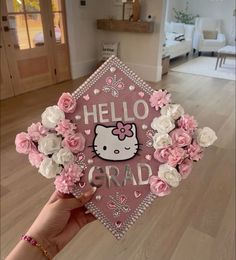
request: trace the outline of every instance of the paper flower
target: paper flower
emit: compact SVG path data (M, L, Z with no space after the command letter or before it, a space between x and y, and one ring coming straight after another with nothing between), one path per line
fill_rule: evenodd
M161 109L161 115L165 115L170 117L174 120L176 120L181 117L184 113L184 109L183 108L180 104L170 104L163 106Z
M133 135L133 133L131 129L132 128L132 124L123 124L122 122L118 122L115 129L112 130L112 134L118 136L119 140L123 140L127 137L132 137Z
M47 136L43 137L40 138L38 142L38 150L42 153L46 155L52 154L60 150L61 146L61 142L62 138L57 136L57 135L53 133L49 133Z
M187 132L191 134L194 132L198 125L197 121L194 118L194 117L187 114L185 114L177 121L177 125L181 128L185 130Z
M198 160L202 159L203 155L203 149L199 146L195 140L187 147L187 152L190 159L196 161L200 161Z
M59 134L65 137L66 136L71 135L75 133L74 131L76 128L75 124L71 123L70 120L66 119L60 121L55 129L57 132Z
M31 152L36 150L35 144L33 143L29 134L24 132L20 132L22 133L17 134L15 140L16 150L18 153L29 154Z
M59 192L68 194L72 193L75 186L75 183L80 181L80 179L83 175L80 167L76 164L73 163L66 166L65 167L62 171L60 175L56 177L54 184L55 184L56 190L60 191Z
M61 167L52 160L54 159L47 157L46 156L40 165L39 169L39 173L43 175L44 177L48 178L52 178L56 177L56 175L60 173L61 169Z
M85 147L85 140L84 136L80 133L75 133L77 134L70 135L65 137L65 138L62 142L62 146L68 148L71 152L76 154L77 153L83 151Z
M169 194L171 191L169 185L165 182L156 176L151 176L149 179L150 189L152 193L160 197L162 197Z
M202 147L208 147L214 143L217 139L217 137L215 133L212 129L208 127L203 127L205 128L199 129L197 131L197 143Z
M75 111L76 107L76 99L69 93L63 93L59 99L57 104L60 109L66 113L73 113Z
M173 187L177 187L178 186L180 181L181 181L181 176L175 168L167 164L161 164L159 167L158 173L158 177L163 181L167 183L171 186Z
M167 134L156 133L153 137L153 146L155 149L159 149L166 148L171 145L172 145L172 141L171 137Z
M37 152L39 151L32 151L34 152L30 152L28 156L29 161L31 165L37 168L39 168L42 161L44 160L45 156L46 155L42 155L44 154Z
M170 148L169 150L169 154L167 162L170 166L175 167L177 166L177 164L181 163L185 157L186 156L186 152L183 148L177 147L173 147L175 148Z
M154 158L158 161L162 163L166 163L168 160L169 154L170 156L170 149L168 148L162 148L164 149L159 149L155 150L154 154Z
M174 129L175 127L175 125L171 117L165 115L161 115L163 116L155 117L153 120L151 124L152 129L156 130L159 133L168 133Z
M71 178L71 177L67 175L62 174L58 176L57 175L54 182L56 190L64 194L69 194L73 192L75 185L73 178Z
M182 177L182 179L186 179L188 177L192 170L193 162L192 160L186 158L185 161L184 159L180 165L178 165L178 169L180 174Z
M48 129L45 128L41 123L42 122L39 122L31 124L31 126L29 126L27 130L29 135L33 141L37 141L41 138L40 137L44 136L48 133Z
M43 112L41 116L42 120L42 124L47 128L52 129L56 127L56 126L60 121L61 120L65 119L65 115L64 113L58 106L54 105L54 106L47 107L45 111Z
M54 153L52 157L54 161L58 164L64 165L74 160L74 156L72 152L67 148L63 148L58 151L59 152Z
M159 108L160 108L164 106L165 105L166 105L171 102L171 94L169 93L165 90L157 90L159 91L154 91L149 100L150 102L151 107L154 107L158 112Z
M192 138L185 130L181 128L176 128L178 129L174 129L170 134L170 137L171 135L173 145L180 147L182 147L186 146L190 144L192 140Z

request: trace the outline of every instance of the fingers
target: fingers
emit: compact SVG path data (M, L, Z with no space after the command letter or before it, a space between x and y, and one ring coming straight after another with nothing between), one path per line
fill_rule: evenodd
M82 194L80 197L76 198L70 198L64 199L66 198L61 198L57 201L56 202L57 206L61 209L66 210L71 210L84 206L92 197L96 190L96 187L93 187L88 191Z

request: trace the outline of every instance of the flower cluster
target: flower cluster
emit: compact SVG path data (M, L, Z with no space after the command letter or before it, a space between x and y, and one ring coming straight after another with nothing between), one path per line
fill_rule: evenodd
M187 114L185 114L183 107L178 104L171 104L170 95L165 91L160 90L158 91L154 91L150 98L150 104L158 111L160 108L160 116L154 118L151 124L151 128L155 131L153 138L154 157L160 164L158 172L158 176L151 176L149 180L151 192L158 196L164 196L170 193L170 187L177 187L182 179L186 179L191 172L194 161L199 161L203 155L204 148L208 147L214 143L217 138L215 133L210 127L198 128L198 124L194 117Z
M57 190L63 193L72 193L75 183L79 181L82 175L82 170L76 163L76 157L78 153L84 150L85 146L85 139L83 135L77 131L77 126L66 118L66 113L73 113L76 108L76 100L68 93L63 93L59 100L57 105L47 107L41 116L41 122L34 123L28 127L27 132L18 133L15 139L16 150L20 153L27 154L31 165L37 167L40 174L47 178L56 178L55 185Z

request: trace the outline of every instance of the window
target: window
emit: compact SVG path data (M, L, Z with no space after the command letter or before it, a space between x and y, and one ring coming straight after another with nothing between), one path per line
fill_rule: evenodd
M62 9L62 5L61 0L53 0L51 1L52 5L53 21L55 36L56 42L57 44L61 44L65 43L64 26L63 16Z
M19 49L28 49L38 47L44 45L44 36L41 16L40 1L38 0L7 0L7 7L9 22L11 37L14 44L14 48Z

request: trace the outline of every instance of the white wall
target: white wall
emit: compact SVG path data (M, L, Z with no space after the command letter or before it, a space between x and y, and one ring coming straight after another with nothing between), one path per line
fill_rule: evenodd
M119 56L123 62L124 62L133 70L140 76L145 80L157 82L157 81L161 80L161 74L162 70L161 61L161 51L162 47L161 38L162 33L161 32L162 29L161 24L162 17L165 10L163 6L164 0L142 0L141 3L141 19L144 20L148 13L155 17L155 26L154 33L150 34L140 33L112 32L104 31L100 30L98 33L98 40L100 47L102 44L102 42L120 42L119 52ZM109 10L109 16L115 19L121 19L121 6L114 5L114 1L107 0L107 4L106 5Z
M236 7L235 6L235 0L188 0L190 12L194 14L198 14L203 17L211 17L213 18L222 19L223 23L222 30L224 34L225 32L226 38L228 43L234 43L233 39L232 34L234 33L235 35L235 17L233 17L233 11ZM187 0L168 0L170 3L170 7L171 7L168 12L169 18L169 20L174 20L174 16L172 8L174 7L178 9L184 9L186 5Z
M87 7L80 7L80 1L76 0L70 0L66 2L67 21L69 44L69 48L71 65L72 77L74 79L86 75L92 71L97 62L97 45L96 34L97 32L96 27L96 19L103 16L103 10L100 5L97 4L97 1L91 0L87 0Z
M104 31L96 29L96 19L101 18L109 18L111 17L121 19L121 6L115 4L115 0L101 0L97 1L93 0L87 0L87 7L79 7L79 1L75 0L66 1L69 42L72 73L72 77L75 78L85 75L91 72L100 55L103 42L120 42L119 54L120 58L138 74L145 80L158 82L161 78L162 67L161 64L161 51L162 49L161 38L163 27L161 23L162 17L164 14L163 4L165 0L142 0L142 20L146 17L147 14L151 14L155 16L155 32L151 34L136 33L114 32Z

